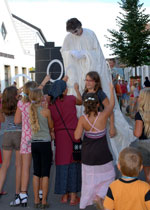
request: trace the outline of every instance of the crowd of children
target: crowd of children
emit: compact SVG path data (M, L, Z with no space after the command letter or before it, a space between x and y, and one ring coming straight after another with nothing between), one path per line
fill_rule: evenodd
M92 71L87 74L85 80L85 90L81 98L78 84L74 85L76 97L72 95L68 96L66 83L67 77L62 80L55 81L48 93L47 101L43 102L44 97L42 90L46 83L49 81L50 77L46 76L39 87L36 82L32 81L25 83L23 87L22 98L20 99L16 86L11 86L4 89L2 96L2 107L0 110L0 121L5 123L4 133L2 143L3 159L0 171L0 195L5 194L3 188L13 149L16 151L16 190L15 199L10 202L10 206L27 206L28 200L28 188L30 173L31 160L33 159L33 178L34 208L49 208L47 201L50 170L52 162L52 156L51 141L55 139L56 152L55 153L56 174L55 181L55 194L62 194L61 203L67 203L69 199L70 206L80 204L80 208L84 209L89 205L96 204L97 208L109 210L142 210L150 209L150 157L150 88L146 88L141 91L138 102L139 106L138 111L135 117L135 123L134 134L138 139L134 142L129 147L122 150L119 156L118 167L122 175L120 179L115 180L115 172L113 162L113 157L108 145L109 140L106 127L108 118L110 118L110 129L109 133L110 137L114 136L116 132L114 125L113 109L115 104L114 93L114 87L110 83L110 101L102 90L99 76L97 72ZM82 149L82 160L78 162L73 159L73 142L78 142L83 136ZM78 120L75 106L84 104L84 113ZM138 176L143 167L147 183L142 181L138 180ZM81 198L76 194L81 191Z

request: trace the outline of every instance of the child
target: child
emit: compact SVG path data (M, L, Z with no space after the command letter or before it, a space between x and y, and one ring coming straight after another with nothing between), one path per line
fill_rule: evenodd
M51 101L52 103L49 108L51 112L54 123L55 139L56 150L55 155L56 172L55 181L55 194L62 194L61 203L67 203L69 199L71 207L78 204L80 200L78 196L77 197L77 192L80 192L81 188L81 164L73 160L73 148L72 141L75 141L74 136L74 131L77 125L78 121L76 111L76 105L82 105L82 99L79 91L79 87L77 83L74 84L74 88L76 92L77 97L71 95L67 95L67 91L68 91L65 80L66 80L66 76L63 80L58 80L54 82L49 93L51 97ZM65 122L65 126L64 123L62 123Z
M100 204L98 209L117 210L146 210L150 209L150 186L145 182L137 179L137 178L139 174L142 169L142 157L140 153L137 149L129 147L127 147L120 152L119 157L118 168L121 172L123 176L119 179L118 179L111 183L104 201L104 207L106 208L100 208Z
M20 194L21 178L21 157L20 152L21 132L21 124L15 125L14 122L14 117L17 107L17 101L18 103L17 96L18 98L17 92L17 88L13 86L12 86L5 88L2 97L2 108L0 111L0 120L1 122L5 122L5 126L4 131L2 146L3 150L3 161L2 165L0 169L0 195L4 194L4 191L2 194L2 189L5 181L8 168L9 167L13 149L16 151L16 163L15 161L16 169L16 194Z
M97 198L104 198L106 194L109 184L115 179L115 174L112 160L113 160L112 156L109 150L106 137L106 126L108 118L112 112L114 105L114 92L113 86L111 83L110 88L111 97L110 97L110 104L106 106L102 112L98 112L99 100L96 93L87 93L84 99L85 115L81 116L78 122L78 124L74 134L76 139L82 138L81 137L84 129L85 131L82 147L82 186L81 193L80 208L83 209L87 206L93 204L93 202L97 202Z
M37 87L37 83L34 81L30 81L26 83L25 83L23 87L23 96L21 101L20 99L17 105L17 109L16 111L14 120L15 124L22 122L22 133L21 140L20 151L22 158L22 164L21 183L21 193L15 196L15 200L10 203L10 206L16 206L20 205L23 206L27 206L27 202L28 196L27 192L28 188L29 178L30 174L31 158L31 142L30 144L31 138L31 128L29 120L29 107L30 105L29 94L32 89ZM39 87L41 89L43 88L45 84L49 81L50 77L47 75L44 79Z
M85 90L82 96L83 100L85 96L88 93L96 93L98 97L99 101L100 108L101 110L109 104L109 100L105 93L104 93L102 89L101 82L99 74L95 71L91 71L86 74L85 85ZM111 138L115 136L116 135L116 131L114 123L114 113L112 112L110 116L110 123L109 134Z
M53 122L51 118L51 114L49 109L45 108L42 107L41 104L43 96L42 91L39 89L35 89L31 91L29 96L31 103L29 110L29 115L32 133L32 141L31 148L33 160L33 165L34 171L33 180L34 202L34 207L37 208L41 207L42 209L50 207L47 203L48 186L49 180L49 176L52 158L51 144L51 140L50 133L52 131L53 127ZM40 187L39 189L40 183L40 178L42 178L42 189L43 193L42 200L42 206L40 203L39 193Z

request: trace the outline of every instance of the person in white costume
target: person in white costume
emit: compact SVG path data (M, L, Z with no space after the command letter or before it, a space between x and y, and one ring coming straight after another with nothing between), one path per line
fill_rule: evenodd
M95 34L92 30L83 28L81 22L76 18L70 18L66 24L66 28L67 32L71 32L65 37L61 51L60 49L62 55L65 69L65 73L69 78L67 83L68 87L68 94L76 95L73 88L74 82L78 82L81 94L83 93L85 86L85 81L86 74L90 71L96 71L99 73L101 80L103 90L110 99L109 84L112 79L111 73L108 67L99 43ZM130 142L134 140L133 132L127 122L124 118L120 110L116 96L115 99L115 109L114 107L115 126L117 131L117 135L111 139L111 144L113 151L115 155L115 159L118 159L119 152L130 144Z

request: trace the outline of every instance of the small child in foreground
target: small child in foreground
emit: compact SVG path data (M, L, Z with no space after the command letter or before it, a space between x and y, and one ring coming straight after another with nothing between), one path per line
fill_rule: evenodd
M137 178L139 174L143 167L142 162L142 157L141 155L135 148L127 147L120 152L119 157L118 168L121 172L122 176L121 178L114 181L110 184L108 191L103 204L99 202L99 209L104 210L150 210L150 188L149 184L143 181L139 180Z

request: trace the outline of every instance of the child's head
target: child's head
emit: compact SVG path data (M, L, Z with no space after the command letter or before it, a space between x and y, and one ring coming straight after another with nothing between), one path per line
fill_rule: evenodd
M142 116L142 118L144 122L144 132L146 136L150 137L150 88L145 88L141 90L140 93L138 103L139 103L139 107L138 109L140 113Z
M96 116L98 112L98 106L99 102L97 94L93 93L87 93L84 99L84 100L83 104L85 108L84 113L88 115L89 116L90 116L91 112L94 112L95 117Z
M11 115L15 113L17 108L17 101L18 103L17 96L17 88L13 86L8 86L10 87L5 88L2 95L2 110L5 115Z
M88 92L88 89L92 87L95 91L99 91L97 90L102 89L101 84L100 78L99 74L95 71L91 71L86 74L85 85L85 91Z
M33 132L36 133L38 131L39 131L40 128L38 120L37 108L41 102L42 100L43 94L41 89L36 88L32 90L31 90L29 95L29 99L31 103L29 110L29 116L31 127Z
M29 101L30 99L31 104L35 105L40 103L41 102L43 97L43 93L41 89L37 88L33 88L35 89L30 90L29 97Z
M122 174L123 175L131 177L136 177L138 176L142 166L142 157L140 152L136 149L131 147L128 147L124 149L120 152L119 157L118 163L118 167Z
M37 83L34 81L30 81L26 83L25 83L23 87L23 102L29 102L29 95L31 90L37 87Z
M65 81L63 80L58 80L54 82L48 94L50 96L51 96L52 103L54 103L57 98L62 99L63 99L64 96L67 92L66 93L67 89L67 85Z

